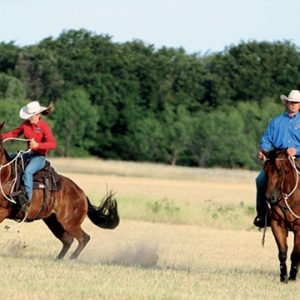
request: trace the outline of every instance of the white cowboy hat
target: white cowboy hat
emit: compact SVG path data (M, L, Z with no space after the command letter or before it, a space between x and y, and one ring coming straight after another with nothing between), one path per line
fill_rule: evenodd
M285 95L281 95L280 97L282 101L300 102L300 94L299 90L292 90L289 94L287 98Z
M38 101L34 101L29 103L28 104L20 109L20 113L19 113L21 118L26 120L35 115L44 111L48 109L47 107L40 106L39 102Z

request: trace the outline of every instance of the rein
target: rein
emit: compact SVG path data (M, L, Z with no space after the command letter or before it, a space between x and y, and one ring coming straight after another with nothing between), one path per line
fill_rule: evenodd
M296 182L295 185L294 189L288 194L283 194L283 197L285 201L285 204L288 209L293 216L298 219L300 218L300 216L296 215L293 211L291 207L289 205L287 201L289 197L293 194L298 187L299 179L300 172L298 170L295 161L295 157L289 157L289 160L292 166L295 171Z
M0 165L0 190L4 198L9 201L15 204L16 204L16 201L10 197L6 196L4 192L2 183L1 180L1 175L2 169L3 169L15 163L16 166L17 164L17 160L20 156L21 157L22 167L24 170L24 162L22 154L25 153L27 153L31 151L31 149L29 149L25 151L21 150L17 153L16 157L14 158L9 162L4 165ZM17 174L16 172L15 176L12 181L7 182L4 186L8 186L12 184L11 190L13 189L16 183L17 179ZM28 212L27 213L26 211L25 216L18 225L12 226L6 226L5 229L7 230L11 228L14 228L19 226L26 220ZM9 138L4 141L4 142L8 140L15 140L26 141L26 142L31 140L27 139L13 138ZM17 170L17 165L15 169Z
M4 192L3 187L8 186L12 184L11 190L12 189L13 189L17 179L17 173L12 181L8 182L3 186L1 180L1 173L3 169L13 164L13 163L17 164L17 160L20 156L21 158L23 170L24 168L24 163L22 154L25 153L27 153L31 151L31 149L29 149L25 151L21 150L18 153L15 158L14 158L9 162L3 165L0 165L0 189L1 193L5 199L15 204L16 204L16 201L10 197L6 196ZM11 139L14 140L26 141L26 142L31 140L27 139L13 138L9 138L4 141L11 140ZM17 171L17 168L16 169Z

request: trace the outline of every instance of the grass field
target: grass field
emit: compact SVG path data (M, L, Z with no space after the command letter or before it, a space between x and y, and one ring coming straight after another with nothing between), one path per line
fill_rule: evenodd
M83 224L83 229L91 236L91 240L75 263L68 262L68 258L75 246L71 250L64 261L54 261L61 247L60 243L50 232L42 221L24 224L8 231L4 230L5 225L17 225L14 221L6 220L0 226L2 252L0 258L2 277L0 288L1 295L8 299L264 299L296 298L298 294L298 283L283 284L279 283L279 266L275 242L270 229L267 230L265 247L261 246L262 233L253 226L255 194L254 180L257 172L217 169L211 170L182 168L158 165L127 163L97 160L80 160L50 159L56 170L72 179L83 188L93 202L98 203L107 191L113 189L118 202L121 220L120 225L113 231L96 228L87 218ZM292 248L292 236L288 239Z

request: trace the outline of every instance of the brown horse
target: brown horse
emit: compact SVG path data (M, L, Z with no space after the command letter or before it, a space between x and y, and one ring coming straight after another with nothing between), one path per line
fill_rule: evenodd
M106 198L98 208L92 205L82 189L77 186L72 180L64 176L59 175L62 187L60 191L54 192L48 192L44 209L41 211L44 199L44 190L34 189L31 204L26 215L18 209L16 204L9 200L7 196L11 193L12 183L14 179L13 170L8 158L4 145L1 133L5 123L0 124L0 185L1 189L0 196L0 223L7 218L18 221L22 220L31 221L42 219L55 236L62 242L62 248L56 259L63 259L73 242L74 238L78 241L78 246L69 258L75 261L90 239L90 236L82 230L81 225L87 215L94 224L102 228L113 229L117 227L119 223L119 219L116 200L112 198L112 193L108 193Z
M267 152L262 151L266 158L264 166L264 170L266 175L267 184L266 197L269 205L271 228L276 241L279 253L278 254L280 265L280 281L287 283L289 280L294 281L296 280L300 261L300 197L299 176L299 172L294 158L288 156L286 150L274 150ZM287 242L288 230L294 233L294 246L291 255L291 266L289 276L287 274L287 267L286 263L287 257Z

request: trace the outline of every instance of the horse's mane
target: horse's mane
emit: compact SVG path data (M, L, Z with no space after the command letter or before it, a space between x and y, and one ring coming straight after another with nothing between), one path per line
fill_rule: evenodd
M4 147L4 154L7 161L10 161L10 157L8 153Z
M286 150L287 149L278 149L274 148L272 149L268 152L268 158L273 161L280 156L280 157L282 156L278 154L283 154L287 155Z

